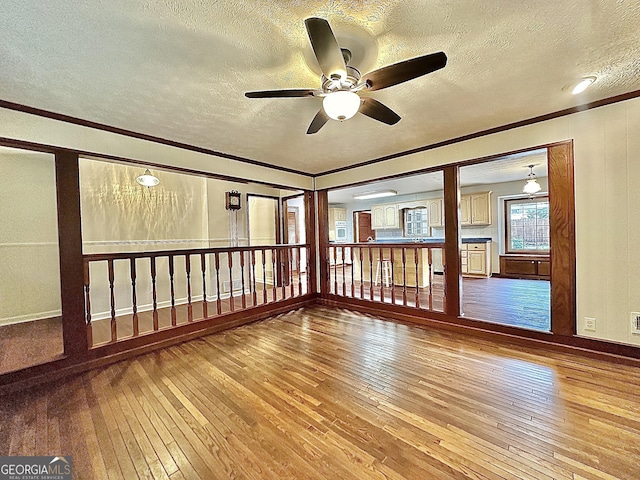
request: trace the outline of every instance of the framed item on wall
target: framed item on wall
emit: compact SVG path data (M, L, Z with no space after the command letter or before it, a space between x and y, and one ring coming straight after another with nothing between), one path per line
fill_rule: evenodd
M237 210L241 209L241 195L237 190L233 190L225 193L225 208L228 210Z

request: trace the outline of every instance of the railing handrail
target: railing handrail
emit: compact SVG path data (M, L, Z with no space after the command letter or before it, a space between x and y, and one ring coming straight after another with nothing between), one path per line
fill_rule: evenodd
M343 247L358 248L362 247L381 248L445 248L445 242L371 242L349 243L341 243L329 243L329 247Z
M310 243L304 244L277 244L254 246L224 247L216 247L189 249L167 250L162 250L143 252L127 252L103 253L83 254L83 258L85 262L112 260L121 260L135 258L146 258L175 256L208 254L219 253L231 253L251 251L272 250L281 250L289 248L311 248Z

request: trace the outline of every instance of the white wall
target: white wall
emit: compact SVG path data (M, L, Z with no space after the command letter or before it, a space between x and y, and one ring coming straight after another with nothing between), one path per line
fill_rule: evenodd
M330 188L424 168L518 150L570 139L574 139L575 163L577 282L577 330L579 335L640 345L640 335L631 335L630 311L640 312L640 291L638 280L640 269L640 193L640 126L640 97L629 100L542 122L383 162L317 178L316 185L318 189ZM584 331L584 316L596 318L596 332Z
M53 317L61 315L59 272L59 261L54 159L52 155L18 151L0 150L0 325Z

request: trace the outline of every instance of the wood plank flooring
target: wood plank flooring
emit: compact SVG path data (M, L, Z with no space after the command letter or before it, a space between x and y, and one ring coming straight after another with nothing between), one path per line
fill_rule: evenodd
M329 479L637 479L640 454L640 369L571 355L512 348L450 332L433 331L339 309L313 306L145 355L26 392L0 398L0 455L72 454L76 478L83 479Z

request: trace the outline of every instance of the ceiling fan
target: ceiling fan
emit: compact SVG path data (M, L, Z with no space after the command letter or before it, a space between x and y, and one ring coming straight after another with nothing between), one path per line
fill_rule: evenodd
M322 72L320 89L288 89L245 92L245 97L252 98L323 97L323 104L308 128L307 134L313 134L319 131L330 118L339 121L347 120L359 112L373 119L389 125L395 125L402 117L380 102L370 97L360 97L359 92L380 90L431 73L444 67L448 61L445 52L429 54L386 66L363 75L357 69L349 64L351 53L348 49L340 47L327 20L320 18L307 18L304 23L315 55Z

